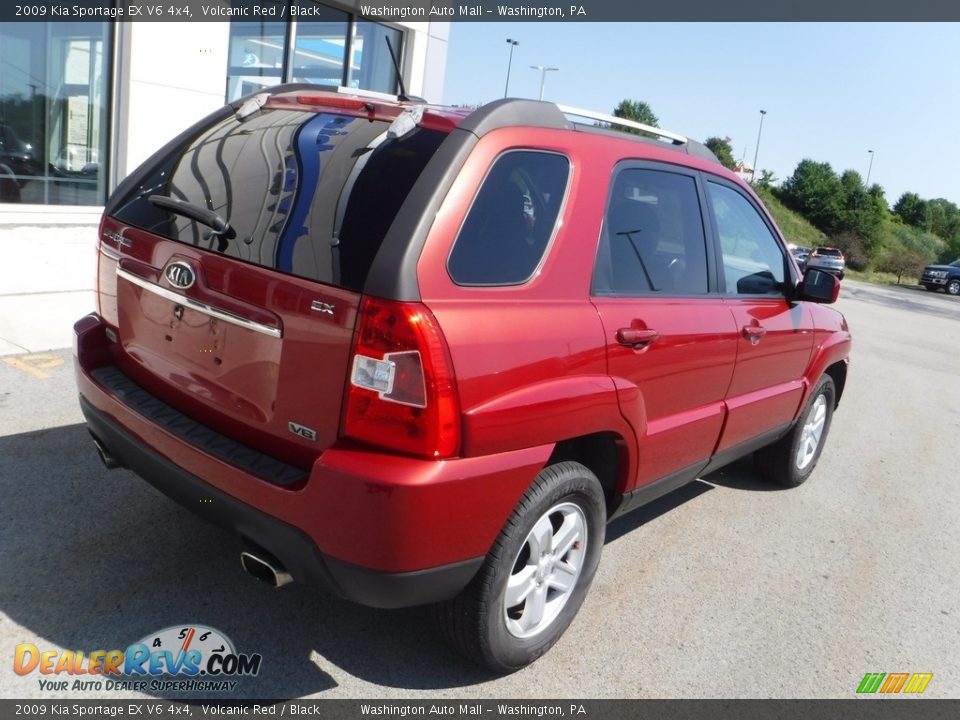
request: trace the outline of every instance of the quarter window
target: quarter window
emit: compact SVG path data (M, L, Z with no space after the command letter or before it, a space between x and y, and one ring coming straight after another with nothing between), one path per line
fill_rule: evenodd
M449 256L448 270L453 281L461 285L515 285L527 281L539 265L555 229L569 174L569 162L566 157L553 153L530 151L512 151L499 157L483 182Z
M716 221L721 248L726 292L732 294L782 294L785 276L785 257L777 240L753 205L742 195L731 188L712 182L707 182L707 193Z
M689 175L649 169L631 168L621 171L615 180L604 221L594 276L593 290L596 295L637 295L656 294L695 295L708 293L706 246L704 230L695 180Z

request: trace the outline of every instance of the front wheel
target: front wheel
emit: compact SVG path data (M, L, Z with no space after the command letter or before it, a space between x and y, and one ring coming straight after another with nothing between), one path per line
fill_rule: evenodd
M776 442L756 452L754 457L757 468L765 480L787 487L795 487L805 482L812 472L820 456L830 427L836 396L835 384L829 375L823 375L811 393L806 406L800 418L787 435Z
M604 540L606 519L604 495L597 477L587 467L575 462L562 462L543 469L521 500L501 532L477 575L459 596L438 606L438 620L448 640L467 657L499 673L513 672L531 663L552 647L572 621L587 594L598 564Z
M952 279L947 283L946 288L946 292L951 295L955 296L960 295L960 279Z

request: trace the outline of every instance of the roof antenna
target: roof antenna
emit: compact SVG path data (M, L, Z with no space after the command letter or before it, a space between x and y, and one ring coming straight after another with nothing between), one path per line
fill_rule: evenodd
M389 36L385 35L384 36L396 72L398 84L400 88L400 92L397 99L402 102L411 100L406 93L398 61L390 40Z

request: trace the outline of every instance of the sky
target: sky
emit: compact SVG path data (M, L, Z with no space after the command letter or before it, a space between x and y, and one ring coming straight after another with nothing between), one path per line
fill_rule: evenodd
M870 184L880 183L891 206L907 190L927 199L942 197L960 205L960 23L883 23L492 23L452 22L443 101L447 104L478 104L504 97L510 38L517 40L510 75L510 96L538 98L541 74L530 65L556 66L560 70L546 74L544 100L609 113L624 98L647 101L659 119L659 126L701 141L711 136L730 137L735 157L753 164L762 110L766 110L759 146L758 169L771 169L779 182L788 177L803 158L829 163L838 174L852 168L865 179L874 150Z

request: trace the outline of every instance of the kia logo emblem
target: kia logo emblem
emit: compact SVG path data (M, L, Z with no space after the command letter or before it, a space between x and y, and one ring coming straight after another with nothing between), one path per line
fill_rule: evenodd
M168 281L174 286L183 289L189 288L195 283L196 277L194 272L190 266L184 262L177 262L169 264L165 269L164 274Z

